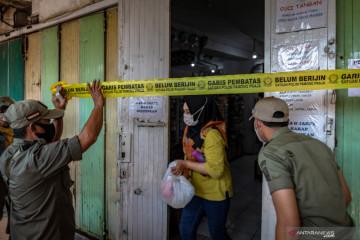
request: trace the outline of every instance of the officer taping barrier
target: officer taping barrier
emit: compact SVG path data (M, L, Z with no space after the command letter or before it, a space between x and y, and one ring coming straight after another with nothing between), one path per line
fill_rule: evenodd
M271 73L251 74L227 75L199 77L159 79L143 80L115 81L101 82L104 97L129 97L152 96L166 96L189 95L214 94L229 94L250 93L269 92L292 91L333 89L356 88L360 88L360 69L342 69L338 70L330 70L308 71ZM86 83L68 85L64 81L54 84L50 89L55 94L58 85L64 88L64 94L68 99L72 97L89 98L92 96L88 93Z

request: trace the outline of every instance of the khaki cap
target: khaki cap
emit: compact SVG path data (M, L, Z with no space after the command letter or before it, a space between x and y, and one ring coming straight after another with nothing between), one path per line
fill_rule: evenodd
M33 100L23 100L25 101L20 101L13 104L8 108L4 116L3 121L9 123L11 128L16 129L21 128L27 126L32 122L36 122L42 119L54 119L62 117L64 114L64 110L59 110L55 109L53 110L49 110L46 105L45 105L39 101Z
M258 101L255 106L253 110L253 115L248 119L256 118L263 121L268 122L287 122L289 119L289 110L288 106L284 100L278 98L272 97L267 97ZM284 117L278 118L274 117L274 112L282 112L284 115Z

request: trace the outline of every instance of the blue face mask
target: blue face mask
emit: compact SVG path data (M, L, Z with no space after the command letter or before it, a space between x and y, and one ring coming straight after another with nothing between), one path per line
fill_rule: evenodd
M48 124L34 123L39 126L45 130L45 133L36 133L35 135L39 137L39 138L43 138L48 143L52 142L55 135L55 128L53 123L49 124Z

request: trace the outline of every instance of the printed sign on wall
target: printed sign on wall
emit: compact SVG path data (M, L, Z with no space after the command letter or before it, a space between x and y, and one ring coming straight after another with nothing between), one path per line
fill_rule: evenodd
M315 115L299 116L293 115L288 125L289 129L295 132L310 136L324 142L326 141L325 130L324 132L325 124L325 118L321 115Z
M157 119L162 119L163 117L163 98L161 97L133 97L129 99L129 118L152 119L156 118Z
M278 60L279 72L299 71L312 70L317 70L319 67L318 58L319 60L319 43L315 41L313 42L307 42L299 44L293 45L288 45L279 47L278 54Z
M289 126L290 130L310 136L318 139L322 141L326 141L325 128L325 120L324 113L326 110L324 102L325 101L324 96L326 95L326 91L316 91L311 90L307 91L281 92L274 93L274 96L282 99L288 104L290 112L290 118Z
M348 69L360 69L360 59L348 59ZM360 88L349 88L348 91L348 96L351 97L360 97Z
M298 31L303 30L325 27L327 26L327 0L277 0L277 6L276 31L277 33Z

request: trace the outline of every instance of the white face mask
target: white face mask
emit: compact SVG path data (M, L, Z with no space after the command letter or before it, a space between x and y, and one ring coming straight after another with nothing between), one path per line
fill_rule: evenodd
M184 123L189 126L193 126L197 125L199 119L201 114L207 103L207 99L206 97L206 101L204 105L196 112L192 115L190 114L185 114L184 112ZM194 115L195 115L200 111L199 115L197 119L197 120L194 121Z
M265 141L260 137L258 133L258 128L257 130L255 126L256 124L256 120L254 120L254 129L257 136L260 142L264 143Z

